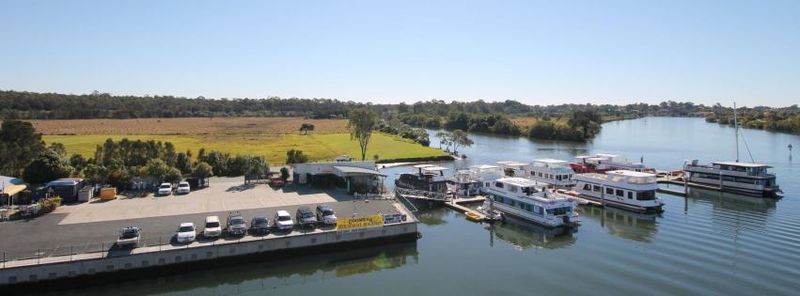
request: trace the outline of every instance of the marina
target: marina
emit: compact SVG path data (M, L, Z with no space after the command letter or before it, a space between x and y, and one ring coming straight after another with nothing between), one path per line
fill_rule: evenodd
M470 264L486 265L501 264L507 269L524 271L532 276L546 279L553 274L579 276L585 280L567 285L554 282L537 286L552 293L590 293L597 289L612 288L621 293L635 293L643 288L630 280L649 282L666 294L745 293L763 291L773 294L790 294L797 286L791 277L796 275L794 262L800 259L789 253L788 258L777 260L774 250L784 250L796 245L800 238L792 235L787 240L765 230L793 233L793 219L789 214L797 209L796 200L747 197L706 189L700 184L692 184L683 179L682 170L660 171L652 175L658 185L655 196L664 204L662 213L641 213L612 207L588 200L584 203L573 200L581 226L551 228L510 216L505 222L475 224L470 217L486 204L484 190L499 178L508 178L504 172L498 177L498 161L513 159L529 146L547 148L549 144L532 143L516 144L511 140L475 135L476 141L488 146L480 149L505 152L483 154L474 147L463 151L471 157L456 162L415 164L433 169L425 170L410 166L389 167L380 170L389 185L404 174L428 176L439 185L438 191L389 188L418 221L417 228L424 238L410 244L415 256L386 254L392 263L365 263L385 256L368 246L332 248L310 257L298 256L299 262L328 262L326 258L366 258L362 271L343 271L352 267L352 259L335 262L303 264L303 271L281 271L278 267L258 275L252 273L261 268L244 262L216 268L220 272L236 266L247 269L235 277L219 275L230 282L212 287L201 285L199 281L218 281L199 271L189 271L179 279L167 273L158 273L157 279L168 284L142 292L152 279L131 279L118 285L146 294L211 291L215 294L228 294L233 289L258 293L273 288L287 293L336 285L335 296L350 290L337 284L367 277L381 279L384 283L398 276L424 282L435 273L438 281L459 282L466 274L459 270L468 269L457 262L470 257ZM685 157L664 152L662 156L651 151L648 155L648 166L674 170ZM529 152L537 158L571 159L571 154L590 154L571 146L563 146L557 150L538 150ZM767 162L775 169L784 191L798 190L790 174L791 168L777 160ZM638 121L613 123L593 145L618 141L613 124L630 125ZM668 125L689 124L692 120L648 118L649 126L659 128L659 122L669 120ZM583 264L582 269L562 268L564 255ZM379 283L360 283L357 290L380 291ZM481 292L481 287L461 281L470 291L456 288L461 293ZM332 204L338 212L346 212L352 200ZM732 277L740 279L723 288L712 283ZM688 268L705 274L703 280L680 271ZM615 277L598 277L595 270L614 270ZM620 151L620 154L635 155L640 151L646 151L648 146L631 146L638 151ZM510 279L488 275L495 283L511 285ZM552 188L565 196L579 187ZM103 290L81 289L78 294L100 295ZM454 250L451 242L469 242L469 247ZM692 285L676 285L663 281L664 276ZM378 205L384 201L370 200L355 203L361 205ZM528 268L533 263L549 268L548 272ZM712 159L714 154L692 153L697 158ZM632 268L625 272L612 268L623 263ZM658 260L658 264L648 263L636 257ZM399 288L396 294L410 292L412 288ZM515 149L491 149L496 145ZM747 270L748 277L734 275ZM478 221L492 220L478 215ZM397 244L386 242L389 250ZM757 283L770 283L768 289ZM786 274L775 273L775 266ZM602 147L595 149L602 151L612 150ZM65 222L78 222L73 217ZM491 261L484 256L492 253ZM699 120L699 126L709 125ZM147 223L143 229L153 229Z

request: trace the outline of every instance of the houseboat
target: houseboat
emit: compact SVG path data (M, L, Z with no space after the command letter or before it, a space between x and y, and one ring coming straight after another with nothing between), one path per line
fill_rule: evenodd
M656 196L656 192L658 188L655 174L623 170L617 170L615 171L609 171L604 174L596 173L588 173L575 175L576 185L575 190L581 198L597 202L608 206L620 208L637 212L647 213L662 212L663 203Z
M503 169L498 166L488 165L478 165L474 166L471 166L467 169L458 170L452 179L448 181L449 190L459 196L474 196L482 193L482 188L490 186L491 182L497 179L504 177Z
M449 178L445 176L444 172L447 168L430 164L413 165L413 172L401 174L395 181L395 186L399 188L446 193L448 192L448 182Z
M557 188L565 188L575 186L575 181L573 180L574 170L569 165L567 161L552 159L536 159L528 166L529 178L539 182L545 183Z
M640 172L656 172L653 168L646 167L643 163L643 159L638 162L634 162L627 159L626 157L614 154L600 153L589 156L577 156L574 162L570 164L571 168L578 173L587 173L596 172L600 173L608 171L619 170L626 170Z
M751 156L752 162L739 162L739 132L736 103L733 103L733 114L734 122L736 157L736 161L720 161L714 162L710 165L700 165L697 160L684 163L684 177L690 185L695 184L704 185L725 192L729 192L761 197L778 197L782 192L776 182L776 176L768 171L771 166L764 164L755 163Z
M727 161L720 161L714 162L710 165L699 165L697 160L684 163L683 172L687 182L697 184L705 185L723 191L761 197L776 197L781 191L776 182L776 176L769 172L770 165L755 163Z
M480 210L493 217L498 213L502 216L512 216L548 227L567 227L577 225L578 215L574 210L575 204L564 195L547 190L545 186L530 179L515 177L506 177L495 180L490 187L485 188L486 200Z

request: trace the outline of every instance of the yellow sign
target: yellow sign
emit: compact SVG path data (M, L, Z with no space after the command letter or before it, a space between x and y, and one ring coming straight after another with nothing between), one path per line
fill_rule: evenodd
M337 230L347 230L364 228L377 227L382 227L384 224L384 219L383 215L375 215L373 216L363 217L357 218L339 219L337 222Z

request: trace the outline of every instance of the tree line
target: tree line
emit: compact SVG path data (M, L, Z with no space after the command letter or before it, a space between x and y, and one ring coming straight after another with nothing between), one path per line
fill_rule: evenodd
M789 107L779 108L760 107L748 108L737 108L737 117L739 126L747 128L762 129L772 131L796 134L800 134L800 107L793 105ZM718 104L712 110L706 117L706 121L722 124L730 125L734 124L733 112L730 108L725 108Z

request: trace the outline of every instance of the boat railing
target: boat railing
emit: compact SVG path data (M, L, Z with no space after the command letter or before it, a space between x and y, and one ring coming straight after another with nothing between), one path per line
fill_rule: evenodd
M446 193L442 192L438 192L422 190L404 188L396 187L395 192L402 195L415 196L422 197L426 199L430 199L439 200L445 201L450 199L450 195Z

